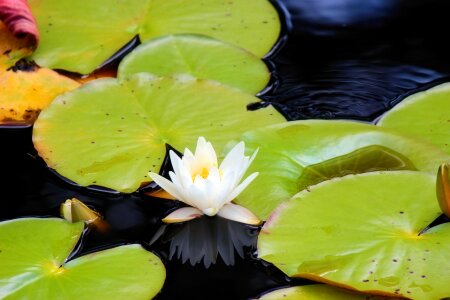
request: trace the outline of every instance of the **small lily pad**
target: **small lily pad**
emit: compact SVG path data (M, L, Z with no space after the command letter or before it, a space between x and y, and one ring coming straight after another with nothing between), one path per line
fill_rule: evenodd
M347 290L330 286L323 284L310 284L312 285L299 286L281 289L273 291L264 295L257 299L262 300L281 300L279 299L288 300L394 300L394 298L390 297L373 296L365 294L361 294L357 293Z
M266 219L276 206L283 201L288 199L301 190L325 180L350 174L361 173L382 170L420 170L435 173L439 165L450 158L446 153L433 145L400 135L383 128L367 124L345 121L331 121L309 120L291 122L258 129L243 134L240 140L245 141L249 154L259 147L259 152L248 173L259 171L260 174L244 192L238 196L236 203L246 207L255 213L262 219Z
M450 83L446 83L425 91L415 94L407 98L383 116L378 123L378 125L387 128L391 128L407 134L414 135L424 139L438 146L450 154Z
M270 78L270 74L264 62L249 52L229 44L206 37L189 35L173 35L152 40L138 47L122 61L119 67L119 76L126 76L142 72L151 73L160 76L164 76L185 73L200 79L211 79L227 85L239 88L243 91L255 94L265 88Z
M23 299L27 298L42 299L149 299L155 296L162 287L165 277L165 269L160 259L153 254L146 251L139 245L127 245L85 255L75 259L67 261L68 257L74 249L83 231L83 223L69 223L60 219L45 219L30 218L8 221L0 223L0 299Z
M406 297L414 299L441 299L450 296L448 284L450 280L450 223L443 223L424 232L423 230L441 214L435 194L435 176L419 172L399 171L397 172L375 172L338 178L321 183L301 192L280 206L272 215L262 229L258 242L258 253L259 257L274 264L291 277L306 278L370 293Z
M259 101L254 96L212 81L198 80L191 77L156 78L148 74L140 73L124 79L101 79L93 81L72 92L60 96L46 109L40 115L34 127L33 138L35 147L50 167L71 180L83 186L98 185L124 192L132 192L139 188L142 183L150 182L148 171L158 172L163 162L167 143L181 151L186 147L193 148L199 136L203 136L213 143L217 149L223 148L226 143L239 137L244 131L284 121L284 118L271 106L255 111L247 111L246 105Z
M212 0L177 0L173 1L159 0L132 0L124 1L98 0L89 2L62 0L29 0L30 6L39 26L41 34L41 43L32 58L40 65L51 68L63 69L84 74L92 72L136 35L143 41L170 34L182 33L201 34L225 41L248 50L259 57L264 56L272 47L278 38L280 30L280 22L277 12L268 0L236 0L232 1Z

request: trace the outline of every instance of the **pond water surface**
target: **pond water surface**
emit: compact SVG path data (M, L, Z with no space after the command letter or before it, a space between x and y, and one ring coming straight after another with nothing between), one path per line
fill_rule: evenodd
M290 120L307 119L352 119L372 122L408 95L448 80L450 72L449 47L445 42L450 2L443 0L281 0L275 4L285 18L284 37L280 44L266 60L273 70L272 85L260 96L264 104L271 103ZM273 288L306 283L306 281L289 280L279 270L255 258L255 245L258 228L216 219L197 220L187 225L174 225L162 229L161 217L177 205L172 202L152 198L140 193L126 195L110 193L77 187L48 170L33 148L31 141L31 128L0 128L0 162L3 168L0 184L0 220L31 216L59 216L59 204L74 196L97 210L104 216L111 228L105 233L90 232L84 236L76 256L97 250L128 243L140 243L160 256L166 264L168 276L164 287L157 299L249 299ZM249 109L257 109L259 105L253 105Z

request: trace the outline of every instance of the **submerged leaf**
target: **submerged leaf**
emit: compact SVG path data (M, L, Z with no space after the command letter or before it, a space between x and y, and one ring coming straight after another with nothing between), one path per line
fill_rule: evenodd
M0 0L0 21L4 22L10 31L17 38L23 38L28 37L30 40L32 46L36 46L39 40L39 34L35 19L32 14L28 5L27 0Z
M243 134L239 139L246 143L249 154L259 147L259 153L248 172L261 172L257 179L237 198L236 203L248 208L261 218L266 219L276 206L283 201L288 199L298 192L310 186L335 177L380 170L421 170L434 173L442 161L448 160L449 156L444 152L430 144L397 134L388 130L372 125L346 121L331 121L310 120L291 122L258 129Z
M407 98L383 116L377 124L382 127L394 129L407 134L414 135L430 142L438 146L445 151L450 154L450 83L446 83L430 89L413 95Z
M139 0L117 1L112 6L110 0L82 1L54 0L30 0L30 5L41 30L41 43L33 57L39 65L51 68L63 69L84 74L92 72L130 40L137 35L144 41L170 34L187 33L204 35L228 42L248 50L259 57L264 56L272 47L278 38L280 30L280 22L277 12L268 0L236 0L232 1L212 0L170 0Z
M83 223L69 223L60 219L43 219L30 218L7 221L0 223L0 299L25 299L31 297L36 300L57 299L123 299L127 298L147 300L156 295L162 287L165 276L165 269L158 257L146 251L139 245L127 245L89 254L67 261L70 254L74 249L83 231Z
M227 85L238 88L243 91L255 94L265 88L270 78L270 73L263 61L249 52L229 44L213 39L201 36L187 35L172 35L152 40L138 47L119 64L119 76L127 76L141 72L146 72L161 76L175 75L181 73L189 74L199 79L207 79L214 80Z
M91 82L74 91L60 96L46 109L42 112L34 127L33 142L40 155L48 164L62 175L83 186L98 185L125 192L132 192L139 188L141 184L149 182L148 171L158 172L163 162L167 143L181 151L186 147L193 148L198 137L203 135L221 150L229 140L238 138L241 133L247 130L284 121L284 118L271 106L255 111L247 111L246 105L258 101L256 97L211 81L199 80L190 77L156 78L148 74L140 73L129 78L119 79L102 79Z
M301 192L280 206L265 224L258 239L258 257L273 263L289 276L306 278L366 292L384 295L401 296L413 299L441 299L450 296L448 285L450 281L450 223L445 223L424 231L441 213L436 200L435 191L435 177L426 173L406 171L396 172L377 172L343 177L324 182Z

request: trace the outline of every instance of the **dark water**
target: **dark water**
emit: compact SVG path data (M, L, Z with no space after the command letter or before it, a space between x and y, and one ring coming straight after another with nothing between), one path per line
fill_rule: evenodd
M450 2L445 0L282 0L279 5L286 18L284 42L266 60L274 71L273 85L261 97L264 102L274 104L289 120L315 118L345 118L372 121L410 94L446 80L450 73L449 47L445 41L448 20L446 14L450 9ZM255 243L258 229L218 219L203 219L184 225L162 226L160 218L178 206L176 202L160 200L137 193L130 195L108 193L76 187L53 174L36 154L31 143L31 128L0 128L0 163L2 170L0 185L0 220L31 216L58 216L59 205L68 198L77 197L101 213L111 228L107 233L90 232L84 236L77 256L100 249L128 243L140 243L160 256L166 264L168 277L159 299L248 299L271 289L301 282L292 282L276 269L255 258ZM107 65L117 63L120 55ZM219 236L213 232L223 232Z

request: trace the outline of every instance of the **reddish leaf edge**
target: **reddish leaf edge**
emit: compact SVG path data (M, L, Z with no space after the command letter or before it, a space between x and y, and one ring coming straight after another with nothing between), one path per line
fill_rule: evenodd
M39 40L39 32L36 21L29 7L27 0L0 0L0 21L4 22L10 32L17 38L23 39L24 38L29 38L30 42L30 46L37 47Z

